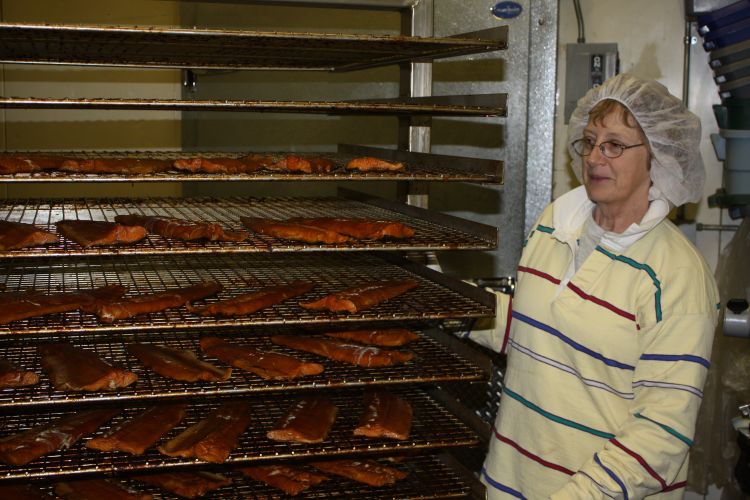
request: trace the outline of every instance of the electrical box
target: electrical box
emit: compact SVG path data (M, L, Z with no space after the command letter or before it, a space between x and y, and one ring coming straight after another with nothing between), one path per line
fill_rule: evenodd
M619 61L617 43L577 43L566 45L566 76L565 99L565 123L568 123L571 115L576 106L578 100L590 89L600 85L607 79L619 73Z

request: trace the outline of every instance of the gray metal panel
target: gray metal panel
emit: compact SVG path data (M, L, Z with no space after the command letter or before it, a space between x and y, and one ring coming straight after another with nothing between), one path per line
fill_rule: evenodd
M434 94L476 94L500 92L508 94L506 118L433 119L433 153L485 158L502 159L505 165L503 187L468 185L431 185L431 208L499 227L500 247L496 252L476 252L470 257L443 253L439 256L444 271L463 276L496 276L514 274L526 231L551 199L558 3L551 0L522 0L523 13L515 19L498 20L489 13L495 2L487 0L446 0L436 3L434 36L438 37L503 25L509 25L508 49L500 53L478 55L434 63Z

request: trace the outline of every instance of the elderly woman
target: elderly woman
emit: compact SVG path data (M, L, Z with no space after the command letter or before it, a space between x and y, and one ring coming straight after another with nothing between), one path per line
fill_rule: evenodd
M499 294L496 329L472 333L473 340L508 354L502 399L482 477L491 498L570 499L622 498L682 498L688 467L688 456L707 371L717 314L718 293L712 274L695 248L666 217L671 207L700 199L705 174L699 153L700 121L660 84L622 73L587 93L579 102L569 124L569 147L575 172L583 185L560 197L547 208L529 235L518 269L518 282L514 299Z

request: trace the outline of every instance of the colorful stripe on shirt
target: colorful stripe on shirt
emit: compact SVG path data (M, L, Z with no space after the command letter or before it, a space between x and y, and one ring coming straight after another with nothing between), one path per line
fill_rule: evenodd
M628 500L629 496L628 495L627 489L625 485L621 479L610 469L605 466L600 460L597 453L594 454L594 459L597 464L618 484L622 491L624 500Z
M631 392L625 392L619 391L608 385L602 382L584 377L574 368L570 366L539 354L511 339L510 342L512 348L538 361L573 375L586 385L607 391L624 399L634 399L634 394Z
M595 351L576 342L552 327L527 316L517 311L513 311L513 317L538 329L546 332L558 338L578 351L588 355L600 361L609 366L627 370L635 370L634 366L609 358Z
M674 429L668 426L650 418L645 416L640 413L635 413L634 417L646 420L658 426L667 432L671 435L677 438L682 441L690 447L693 445L693 441L689 438L680 433Z
M614 437L614 434L592 428L574 421L559 416L545 410L532 402L527 400L510 389L507 387L503 387L502 394L506 394L513 399L530 409L550 420L565 426L576 429L601 438L610 439Z
M501 483L490 477L485 467L483 467L481 471L482 475L489 485L496 489L497 489L517 498L524 500L527 498L520 492Z
M703 392L696 388L688 385L673 383L657 381L645 380L640 380L632 383L632 388L641 387L657 387L667 389L673 389L686 391L691 393L695 395L699 398L703 398Z
M662 354L643 354L640 358L641 360L662 361L672 362L679 361L683 361L692 362L700 364L706 368L710 368L710 362L704 358L698 356L686 354L682 355Z
M639 462L642 467L656 480L659 482L662 487L662 492L668 487L665 480L650 466L642 456L626 447L615 438L614 438L609 441L626 453Z
M493 431L496 438L502 442L512 447L519 453L537 463L547 468L561 472L567 475L572 476L575 472L565 467L548 461L522 447L517 443L509 438L500 434L493 425Z
M661 297L661 284L652 268L646 264L640 263L630 258L615 254L598 245L597 245L595 249L613 260L622 262L647 273L651 279L656 289L655 296L655 307L656 321L659 322L662 320L662 312L660 299Z

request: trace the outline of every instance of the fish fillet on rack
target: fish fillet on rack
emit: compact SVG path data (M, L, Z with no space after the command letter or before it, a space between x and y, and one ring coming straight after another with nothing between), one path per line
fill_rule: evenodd
M385 390L365 391L364 398L365 407L358 424L352 434L357 435L376 438L383 437L401 440L408 439L412 423L412 409L409 402Z
M181 288L170 289L152 294L125 297L113 300L98 300L85 304L81 308L84 312L96 314L101 322L112 323L118 320L129 318L141 314L157 312L172 308L181 307L189 302L201 299L218 293L223 289L222 285L216 282L204 282Z
M54 234L44 230L32 224L23 223L4 220L0 220L0 250L11 250L45 245L57 242L59 238Z
M79 412L58 418L48 423L36 426L24 432L0 438L0 461L13 465L25 465L40 457L56 450L69 448L84 436L92 433L121 411L118 409L99 409Z
M62 220L55 223L58 233L84 247L119 244L131 244L142 240L147 234L146 228L139 226L127 226L113 222L86 220Z
M0 154L0 174L6 174L33 173L37 172L58 170L62 166L63 162L71 158L53 155L29 154Z
M206 381L215 382L230 379L232 368L219 368L209 363L199 360L194 353L186 349L173 348L166 345L134 343L127 346L127 351L134 355L146 366L160 375L176 380L193 382L198 381Z
M7 359L0 357L0 389L27 386L36 384L39 380L39 376L36 373L19 369Z
M221 157L212 158L198 157L187 159L181 159L174 161L174 167L179 170L195 173L222 174L241 174L252 173L262 169L267 168L273 164L272 160L256 155L250 155L239 158Z
M175 494L181 497L191 499L203 496L212 491L228 485L232 483L231 479L220 474L204 471L192 472L188 471L180 472L168 472L155 474L141 475L134 476L134 479L160 488Z
M163 436L183 420L185 416L186 404L165 404L148 408L133 418L124 422L103 436L94 438L86 442L86 447L102 451L122 451L137 455L143 454L146 449L153 445Z
M244 402L232 402L223 404L199 422L191 426L173 439L158 447L159 451L166 455L201 459L208 462L221 463L227 460L232 450L236 447L239 437L250 424L251 416L250 406Z
M0 292L0 324L6 324L13 321L34 317L77 310L101 300L109 301L118 299L125 293L126 288L119 285L111 285L89 290L81 290L73 292L68 292L48 294L44 292L32 290L26 291L10 291Z
M316 301L299 303L304 308L318 310L328 310L332 312L346 312L355 313L375 306L380 303L401 295L418 286L417 282L413 280L390 280L386 281L374 282L356 286L345 290L328 295Z
M150 494L141 492L125 486L120 482L113 479L81 479L61 482L56 483L54 489L56 494L65 500L150 500L154 497Z
M246 231L226 231L220 224L196 221L190 221L182 219L164 216L154 216L129 214L127 215L117 215L114 220L120 224L145 227L149 233L156 234L168 238L190 241L205 239L211 241L225 241L240 242L246 240L249 236Z
M143 175L164 172L172 169L172 162L168 160L152 159L126 158L103 158L99 159L71 159L64 161L60 167L61 171L74 173L91 174Z
M310 463L315 467L324 472L337 475L373 486L382 486L395 484L397 480L403 479L408 476L407 472L391 467L383 465L373 460L350 460L321 461Z
M190 312L203 316L232 316L247 315L297 296L305 294L313 288L313 284L300 281L296 281L286 285L270 286L254 292L243 294L206 305L196 307L188 304L187 308Z
M385 347L398 347L417 340L421 337L416 333L404 328L394 328L391 329L353 330L349 331L331 332L325 332L326 336L334 338L348 340L363 344L380 346Z
M306 470L300 467L279 464L280 465L255 466L242 468L238 469L244 474L255 480L279 489L289 495L295 496L329 478L327 476Z
M381 367L404 363L412 359L415 355L411 352L383 349L372 346L363 346L338 340L298 335L277 335L271 337L271 341L276 344L320 355L336 361L340 361L363 367Z
M373 157L365 156L367 157L361 157L355 158L349 161L346 166L346 169L351 170L357 170L365 172L374 171L401 171L405 170L404 164L400 162L391 162Z
M273 170L291 172L298 172L310 174L317 173L329 173L335 168L335 164L331 160L320 157L291 155L287 155L267 168Z
M328 435L338 412L338 408L324 396L307 396L294 403L287 411L274 425L272 429L267 432L267 437L272 440L305 443L319 443L324 441Z
M323 217L317 218L306 218L301 217L288 219L287 222L298 223L307 226L311 226L329 230L358 239L371 240L379 240L387 237L401 239L412 237L416 233L413 229L399 222L367 219Z
M270 351L263 351L250 346L231 343L216 337L202 337L200 341L201 348L207 354L236 368L251 372L267 380L290 380L304 376L321 374L325 368L320 363L307 362L291 356Z
M288 240L299 241L310 243L324 243L328 244L348 242L351 239L347 236L334 231L313 226L308 226L283 220L241 216L241 221L246 227L257 233Z
M41 364L43 369L48 375L54 388L58 390L74 390L87 391L110 390L127 386L135 382L138 378L136 374L120 367L107 362L91 351L77 348L68 343L43 344L37 347L41 357Z

